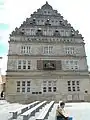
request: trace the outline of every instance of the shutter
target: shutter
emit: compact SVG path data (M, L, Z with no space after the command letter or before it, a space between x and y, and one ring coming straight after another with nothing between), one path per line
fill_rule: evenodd
M37 60L37 68L38 70L42 70L43 68L43 61L41 60Z
M60 61L56 61L56 70L62 70L62 66L61 59Z

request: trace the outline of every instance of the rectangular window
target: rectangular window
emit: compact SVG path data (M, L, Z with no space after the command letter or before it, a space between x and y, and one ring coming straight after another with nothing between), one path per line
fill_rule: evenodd
M43 81L43 86L47 86L47 81Z
M66 66L66 69L69 70L69 66Z
M43 92L47 92L46 89L46 87L43 87Z
M31 47L26 45L27 46L21 46L21 53L27 54L31 52Z
M53 86L56 86L56 81L53 81Z
M65 50L66 54L74 54L74 48L72 47L66 47Z
M29 49L28 52L31 53L31 47L29 45Z
M26 62L27 61L23 60L23 69L26 69Z
M79 85L79 81L76 81L76 84Z
M23 53L26 53L25 46L23 46Z
M73 64L73 61L70 61L70 64Z
M21 48L21 53L23 53L23 45Z
M29 48L28 50L29 47L27 45L27 51L25 52L29 53Z
M19 64L21 65L21 60L19 60L18 63Z
M68 91L71 91L71 87L68 87Z
M53 87L53 92L56 92L56 87Z
M22 92L25 92L25 88L22 88Z
M72 65L71 67L72 71L74 69Z
M48 86L52 86L52 84L50 83L48 83Z
M50 81L48 81L48 86L51 86L52 84L52 82Z
M27 46L27 53L30 53L31 51L31 47L29 46Z
M76 71L78 68L78 66L75 66Z
M30 86L30 81L27 81L27 86Z
M75 81L72 81L72 85L75 85Z
M22 81L22 86L25 86L25 81Z
M18 69L21 69L21 60L19 60L18 63Z
M30 88L28 86L27 91L28 92L30 92Z
M52 92L52 87L48 87L48 92Z
M46 46L48 47L44 47L44 52L45 54L49 54L52 53L53 46Z
M74 61L74 63L76 66L78 62L76 61Z
M48 52L48 47L44 47L44 53L47 54Z
M75 87L72 87L73 91L75 91Z
M48 81L48 83L51 83L51 81Z
M31 61L28 61L28 69L30 69L31 65Z
M21 69L21 66L19 64L18 69Z
M47 83L47 81L43 81L43 83Z
M23 66L23 69L26 69L26 66Z
M66 70L68 67L68 69L73 70L78 70L79 69L77 63L77 61L71 60L67 60L69 61L65 61L66 66Z
M20 92L20 88L17 88L17 92Z
M17 86L20 86L20 81L17 81Z
M68 85L70 85L70 81L67 81Z
M80 87L78 85L77 87L77 91L80 91Z
M49 46L48 50L49 48L48 53L52 53L53 46Z

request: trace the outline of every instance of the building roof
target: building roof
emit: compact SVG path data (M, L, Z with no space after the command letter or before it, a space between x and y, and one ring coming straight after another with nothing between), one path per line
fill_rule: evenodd
M49 3L47 2L39 9L37 9L37 11L30 15L32 16L30 18L26 18L26 19L21 25L18 29L17 26L14 31L10 34L10 37L18 35L21 36L25 36L25 33L24 28L29 27L30 27L34 26L32 27L36 26L40 27L39 24L38 26L36 21L42 16L42 18L46 19L45 26L47 21L48 28L49 27L59 27L63 28L68 29L71 31L71 36L72 34L74 38L74 36L77 37L82 38L82 36L83 35L79 34L79 31L74 29L71 25L67 20L64 20L63 16L59 13L58 12L58 11L53 9L51 5L47 4ZM59 18L60 22L59 20L59 26L53 26L53 24L49 24L49 22L52 17L58 20ZM51 13L49 14L45 14L45 12ZM42 25L41 26L42 28Z

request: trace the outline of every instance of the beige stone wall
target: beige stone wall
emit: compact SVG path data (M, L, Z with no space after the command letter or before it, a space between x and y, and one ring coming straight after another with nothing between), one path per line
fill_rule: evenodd
M89 97L90 93L90 83L89 79L85 78L87 79L79 79L79 77L74 79L74 77L71 78L70 76L65 78L58 76L57 77L52 75L48 76L48 74L42 74L42 76L37 76L29 77L28 75L27 79L22 77L21 79L21 77L15 78L11 78L7 79L6 88L6 100L12 102L19 102L26 103L24 102L28 103L31 102L35 100L55 100L56 102L60 100L68 101L72 100L70 101L78 101L82 100L86 101L90 101L90 95ZM57 92L55 93L43 93L42 90L43 89L42 82L44 80L50 81L56 80L57 82ZM16 81L22 81L25 80L25 81L30 80L31 82L31 91L30 93L24 92L26 93L19 92L21 93L17 93L16 88L17 88L16 85ZM67 81L69 80L73 80L71 81L76 80L76 81L79 80L80 82L80 92L68 92L68 88ZM42 94L34 95L33 96L32 92L40 92L41 90ZM85 93L86 89L88 92L89 93Z
M42 43L38 44L40 43L35 44L31 43L11 43L10 46L9 50L9 54L19 54L20 56L21 52L21 47L22 45L26 46L24 45L31 46L31 51L30 55L44 55L43 51L43 47L47 46L48 45L53 46L53 49L51 54L49 55L57 55L55 56L59 55L62 56L66 55L65 48L66 47L72 47L70 46L74 47L75 51L74 50L75 55L80 56L85 56L85 52L84 48L82 44L75 44L77 45L73 44L62 44L64 43L53 44L49 43L51 44L47 43L49 44L45 43Z
M66 67L66 62L65 64L66 60L64 57L56 57L58 58L54 57L49 57L49 59L46 55L46 57L36 57L38 58L34 57L30 57L26 56L27 57L18 57L20 58L16 57L9 57L7 67L8 70L17 70L18 63L17 65L19 59L20 60L31 60L31 69L29 70L37 70L37 60L61 60L62 62L62 70L67 70ZM78 61L79 70L80 70L83 71L81 70L87 71L88 68L86 59L84 58L79 58L81 59L75 58L75 59L68 57L67 60L70 61L75 60L73 61Z

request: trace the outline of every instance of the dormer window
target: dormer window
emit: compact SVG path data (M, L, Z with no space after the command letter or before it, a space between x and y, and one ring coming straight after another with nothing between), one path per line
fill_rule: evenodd
M57 30L55 30L55 32L60 32Z
M45 21L45 25L52 25L50 23L50 19L47 19L46 23Z
M60 36L60 32L57 30L56 29L53 35L56 36Z
M49 19L47 19L47 22L49 22Z
M65 26L64 22L61 20L60 23L60 25Z
M31 21L30 20L30 25L35 25L36 23L36 18L32 18L34 19Z
M37 20L35 19L37 18L33 18L33 21Z
M22 36L23 35L24 35L25 32L23 28L21 31Z
M75 35L74 30L71 30L71 36L74 36Z
M36 35L40 36L44 34L43 33L41 28L39 28L36 33Z
M38 31L41 31L41 28L39 28Z
M46 13L46 11L43 12Z
M34 23L30 22L30 26L31 25Z

